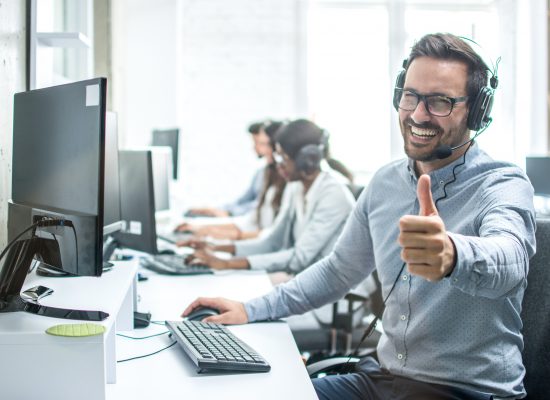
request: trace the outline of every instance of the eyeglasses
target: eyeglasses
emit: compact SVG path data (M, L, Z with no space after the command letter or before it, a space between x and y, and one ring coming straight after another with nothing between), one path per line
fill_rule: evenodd
M468 96L456 97L455 98L439 95L423 95L407 90L396 88L395 90L400 92L400 101L398 105L399 108L406 111L414 111L417 107L419 102L423 101L426 109L430 115L441 117L445 117L451 114L455 104L461 102L465 102L468 98Z

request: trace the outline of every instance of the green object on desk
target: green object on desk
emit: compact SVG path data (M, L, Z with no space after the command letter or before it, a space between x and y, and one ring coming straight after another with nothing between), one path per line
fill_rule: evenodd
M90 323L81 323L77 324L68 324L56 325L49 328L46 331L47 334L58 336L73 337L82 337L100 335L104 333L106 329L103 325Z

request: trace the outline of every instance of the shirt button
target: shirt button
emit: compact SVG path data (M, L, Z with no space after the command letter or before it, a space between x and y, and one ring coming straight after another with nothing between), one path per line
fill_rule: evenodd
M404 358L403 354L399 353L397 356L398 359L401 360Z
M459 279L455 278L453 280L455 283L459 281L457 280Z
M408 275L403 275L402 278L405 282L406 281L408 280Z
M401 315L400 318L403 322L404 321L407 319L407 316L405 315Z
M443 185L445 183L442 179L439 183L441 185Z

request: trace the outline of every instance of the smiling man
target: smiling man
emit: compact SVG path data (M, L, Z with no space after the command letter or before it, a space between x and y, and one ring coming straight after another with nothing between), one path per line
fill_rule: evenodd
M356 373L315 379L313 383L320 399L515 399L524 397L520 308L525 288L529 259L535 253L533 190L523 171L512 164L493 160L470 139L470 130L481 131L488 125L492 91L488 86L488 68L465 41L451 34L432 34L424 37L413 46L394 93L394 106L398 111L407 158L390 163L377 172L360 198L331 254L286 284L266 295L243 304L225 299L199 298L185 310L184 315L199 305L219 308L222 314L207 320L222 323L239 323L278 318L301 313L338 299L377 269L386 306L383 316L384 332L377 347L378 362L371 358L363 359Z

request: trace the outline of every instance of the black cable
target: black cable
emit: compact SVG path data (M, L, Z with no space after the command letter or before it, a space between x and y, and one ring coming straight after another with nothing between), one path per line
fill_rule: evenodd
M32 229L34 229L40 225L43 220L41 220L34 223L28 227L18 235L11 241L9 242L0 255L0 262L11 246L22 236L27 232ZM34 231L32 235L33 237L34 235Z
M147 354L139 356L129 358L120 360L117 360L117 363L120 363L138 359L143 358L157 354L173 346L178 342L176 341L174 341L174 342L167 346L163 348L152 353Z
M136 337L130 336L118 333L115 335L122 337L135 340L141 340L159 336L164 335L170 332L171 331L165 331L160 333L149 335L150 336Z
M446 198L447 198L447 194L446 189L448 185L455 182L456 180L456 169L461 166L465 164L466 156L466 154L473 144L473 139L479 135L482 131L486 129L487 128L485 128L481 130L473 137L472 141L462 156L462 161L458 164L455 165L452 170L453 178L449 181L444 184L443 189L443 196L442 196L435 201L436 210L439 202L440 201Z

